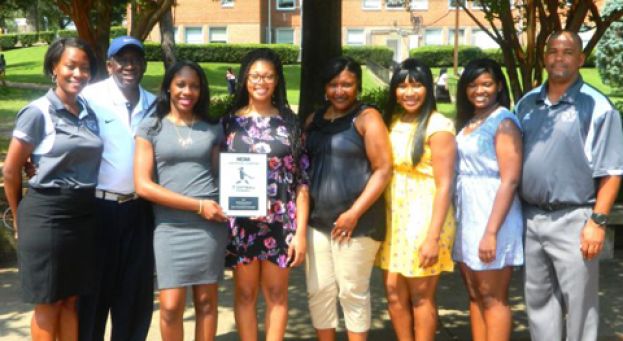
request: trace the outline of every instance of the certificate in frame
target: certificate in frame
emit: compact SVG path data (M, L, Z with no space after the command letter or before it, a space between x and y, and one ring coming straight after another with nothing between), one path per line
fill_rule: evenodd
M220 153L220 171L219 202L225 214L229 216L242 217L249 217L266 216L267 208L267 158L266 154L245 153Z

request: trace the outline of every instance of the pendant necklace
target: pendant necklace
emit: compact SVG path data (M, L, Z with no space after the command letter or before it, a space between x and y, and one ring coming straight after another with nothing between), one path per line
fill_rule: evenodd
M176 134L178 138L178 142L182 148L186 149L187 148L193 144L192 136L191 136L193 129L195 121L193 116L190 126L188 126L182 119L182 121L187 128L189 128L189 132L185 138L181 135L175 122L173 122L174 128L176 132Z

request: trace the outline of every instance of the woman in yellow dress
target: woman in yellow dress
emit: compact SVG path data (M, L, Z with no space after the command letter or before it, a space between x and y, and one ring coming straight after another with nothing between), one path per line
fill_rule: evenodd
M455 229L451 198L456 153L455 132L452 121L436 111L432 74L429 67L410 57L397 66L391 79L389 99L385 115L392 118L390 130L393 158L393 176L386 193L388 209L388 227L386 237L377 255L377 265L382 269L391 320L398 340L434 340L437 323L437 314L435 294L440 272L454 270L451 252Z

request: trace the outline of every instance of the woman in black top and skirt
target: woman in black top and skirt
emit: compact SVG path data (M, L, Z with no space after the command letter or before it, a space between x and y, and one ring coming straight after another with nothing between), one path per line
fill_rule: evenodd
M18 239L18 259L24 302L35 304L31 328L32 340L77 340L78 324L76 312L76 302L78 295L87 294L92 284L92 270L94 266L94 192L101 157L102 143L98 135L98 125L95 115L78 96L96 70L95 57L89 46L83 40L72 38L63 38L52 43L45 55L44 68L47 75L51 76L55 86L44 96L32 102L19 112L3 170L6 196L15 219L15 235ZM22 180L21 171L29 158L37 171L29 181L29 189L22 201Z

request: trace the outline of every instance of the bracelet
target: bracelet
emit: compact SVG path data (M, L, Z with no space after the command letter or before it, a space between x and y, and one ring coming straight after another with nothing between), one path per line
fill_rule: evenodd
M199 202L199 208L197 212L197 214L202 215L203 211L203 200L200 199Z

